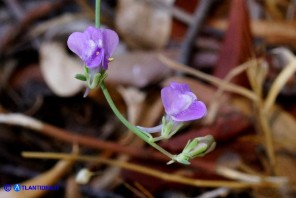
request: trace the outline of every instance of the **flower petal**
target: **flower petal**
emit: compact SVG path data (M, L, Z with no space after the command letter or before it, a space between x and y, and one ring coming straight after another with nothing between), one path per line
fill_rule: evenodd
M97 52L97 51L91 54L91 56L86 58L84 62L85 62L86 66L89 68L100 67L103 59L104 57L104 51L102 48L101 50Z
M102 29L103 41L103 47L105 51L105 55L107 59L112 55L118 45L119 41L119 38L116 32L112 30L108 29L104 29L103 31Z
M207 109L204 103L196 100L197 101L194 101L190 107L184 111L183 111L178 114L171 116L173 120L178 121L188 121L192 120L199 119L205 116L207 112Z
M185 94L180 93L180 91L172 89L169 87L162 89L161 94L162 99L165 110L168 115L174 115L179 113L187 109L192 104L195 99L196 101L196 97L192 92L188 92Z
M179 113L187 109L193 102L193 101L197 99L195 95L191 92L188 85L186 84L181 84L172 82L169 86L162 89L161 92L162 101L166 112L169 115L174 115Z
M191 92L191 90L188 85L189 84L181 83L171 82L170 87L172 87L174 89L178 90L182 93L189 92Z
M76 54L82 59L83 59L85 53L85 49L88 48L87 41L88 40L87 35L84 34L79 32L73 32L69 37L67 41L67 44L70 50Z
M161 92L162 103L163 103L165 110L167 114L171 114L173 112L172 108L173 109L175 103L175 99L176 97L179 93L173 89L170 88L170 87L166 87L162 89Z
M84 32L84 34L86 34L88 39L94 41L96 44L96 46L102 48L102 42L101 42L103 38L103 33L102 29L96 28L92 26L88 27Z

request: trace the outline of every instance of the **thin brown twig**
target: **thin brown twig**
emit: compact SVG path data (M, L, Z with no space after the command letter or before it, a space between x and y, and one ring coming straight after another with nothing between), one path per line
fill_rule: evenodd
M273 143L271 130L267 120L268 118L264 111L263 104L262 91L263 81L265 77L261 71L260 65L256 63L257 67L253 67L248 69L247 71L247 75L252 88L252 89L257 96L258 99L255 104L256 110L255 117L256 115L258 126L260 131L262 131L265 139L265 144L270 165L270 170L273 172L275 170L276 162Z
M66 131L43 123L35 119L19 114L0 114L0 123L12 124L17 125L24 126L28 128L32 129L46 135L57 138L64 141L77 145L82 145L91 148L107 150L124 154L124 153L137 158L144 159L158 160L163 162L168 160L165 156L160 153L156 152L152 152L145 149L126 146L89 137L78 135L74 135ZM275 178L271 177L266 179L258 177L259 176L249 175L226 167L220 166L216 166L215 164L203 161L197 160L191 160L191 166L200 169L223 176L227 178L248 182L253 181L273 181L279 183L283 183L284 179L282 178Z
M215 2L217 0L200 0L198 6L196 9L194 14L193 19L189 25L190 25L188 30L185 36L183 37L185 38L183 42L181 47L180 58L180 62L184 64L188 64L190 59L192 55L192 49L195 44L194 40L195 40L197 36L200 31L203 24L208 14L211 7Z
M137 196L137 197L142 198L148 198L144 195L146 194L144 194L136 188L126 182L122 180L117 178L118 181L119 179L119 182L123 184L123 185Z
M180 175L170 174L160 171L146 167L134 164L128 162L118 161L107 159L96 157L80 155L66 154L60 153L30 152L22 152L22 156L27 158L50 159L65 159L81 161L87 161L87 162L91 161L100 163L104 163L112 166L116 166L145 174L158 178L162 179L166 181L180 183L200 187L221 187L238 188L261 187L271 187L276 188L281 186L282 184L264 181L254 182L239 182L223 181L207 180L203 180L188 178L184 177Z
M269 91L265 100L265 101L261 100L261 101L258 108L259 114L259 120L261 124L262 131L264 132L266 145L267 149L267 153L271 164L271 169L273 172L276 168L276 161L272 137L272 131L268 119L269 116L267 115L271 113L271 107L274 105L276 98L281 90L288 80L296 71L296 58L294 58L281 72L277 77L271 87ZM263 85L258 85L261 86Z
M162 154L158 152L156 152L146 149L130 146L126 146L116 143L104 140L97 139L92 137L90 137L83 135L76 134L73 132L62 129L42 122L36 119L26 116L22 114L16 114L13 113L9 114L0 114L0 123L10 124L14 125L21 126L31 129L37 132L50 137L66 142L73 144L77 144L89 148L104 150L109 150L117 153L124 154L135 157L141 159L147 160L147 159L160 161L167 162L168 158ZM207 162L201 161L193 160L190 166L197 168L205 170L209 172L215 173L215 165Z
M144 195L148 198L154 198L154 197L144 186L137 182L134 183L135 187L136 187L144 194L146 194Z
M258 119L265 138L265 142L267 151L267 154L269 159L271 171L274 172L274 171L276 167L276 159L275 155L273 142L272 133L270 126L268 123L268 117L263 111L262 107L259 107L258 110Z

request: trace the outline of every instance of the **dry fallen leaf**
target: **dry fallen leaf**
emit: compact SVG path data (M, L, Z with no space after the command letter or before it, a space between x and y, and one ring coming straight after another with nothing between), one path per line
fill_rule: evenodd
M226 33L225 40L221 48L220 54L217 63L217 65L214 71L214 75L220 78L224 78L232 69L246 61L251 58L252 43L251 39L252 39L251 33L249 25L249 16L246 3L245 1L237 0L232 0L231 7L229 17L229 27ZM231 81L242 85L246 85L247 80L245 74L240 74Z
M273 135L273 139L277 142L281 143L281 147L291 151L291 152L295 152L296 147L295 142L296 144L296 122L294 118L288 113L278 107L273 107L271 115L270 113L270 118L269 118Z
M170 73L170 69L164 66L164 64L159 61L157 57L157 53L153 52L132 52L130 53L115 57L114 56L115 60L109 64L108 73L108 77L106 80L110 82L115 83L134 86L137 87L144 87L150 84L161 80Z
M77 59L79 58L70 57L67 53L65 48L61 43L50 41L52 42L47 42L42 44L40 49L41 59L41 71L44 78L46 82L49 87L56 95L64 97L72 96L73 95L80 91L84 84L85 83L74 78L75 75L82 72L82 62Z
M136 48L162 48L168 41L171 31L171 22L172 24L171 14L168 10L157 4L166 4L163 6L169 6L173 4L174 0L165 0L157 2L152 2L133 0L122 0L118 2L118 7L116 15L116 26L120 34L129 46Z

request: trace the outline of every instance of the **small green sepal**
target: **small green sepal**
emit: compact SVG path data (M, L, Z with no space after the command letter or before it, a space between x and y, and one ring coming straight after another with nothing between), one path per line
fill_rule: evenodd
M76 73L75 78L82 81L87 81L87 79L85 75L81 74L77 74Z
M176 122L170 119L168 119L164 116L163 115L162 122L162 127L161 136L157 139L161 140L159 139L169 139L175 134L182 128L183 124L182 122Z

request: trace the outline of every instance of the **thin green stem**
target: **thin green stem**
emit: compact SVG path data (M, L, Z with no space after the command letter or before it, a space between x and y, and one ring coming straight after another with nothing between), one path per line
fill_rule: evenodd
M100 0L96 0L96 4L95 9L96 7L95 13L96 17L95 15L95 24L98 29L100 26L100 7L101 1Z
M149 144L156 149L170 158L174 160L175 156L168 152L158 145L150 140L150 137L145 134L145 132L142 132L140 129L133 125L125 119L125 118L119 111L115 105L104 83L103 81L100 85L104 95L106 99L114 113L123 124L131 131L147 143Z
M160 137L153 138L153 140L154 142L166 139L167 138L162 137L164 136L158 136Z

